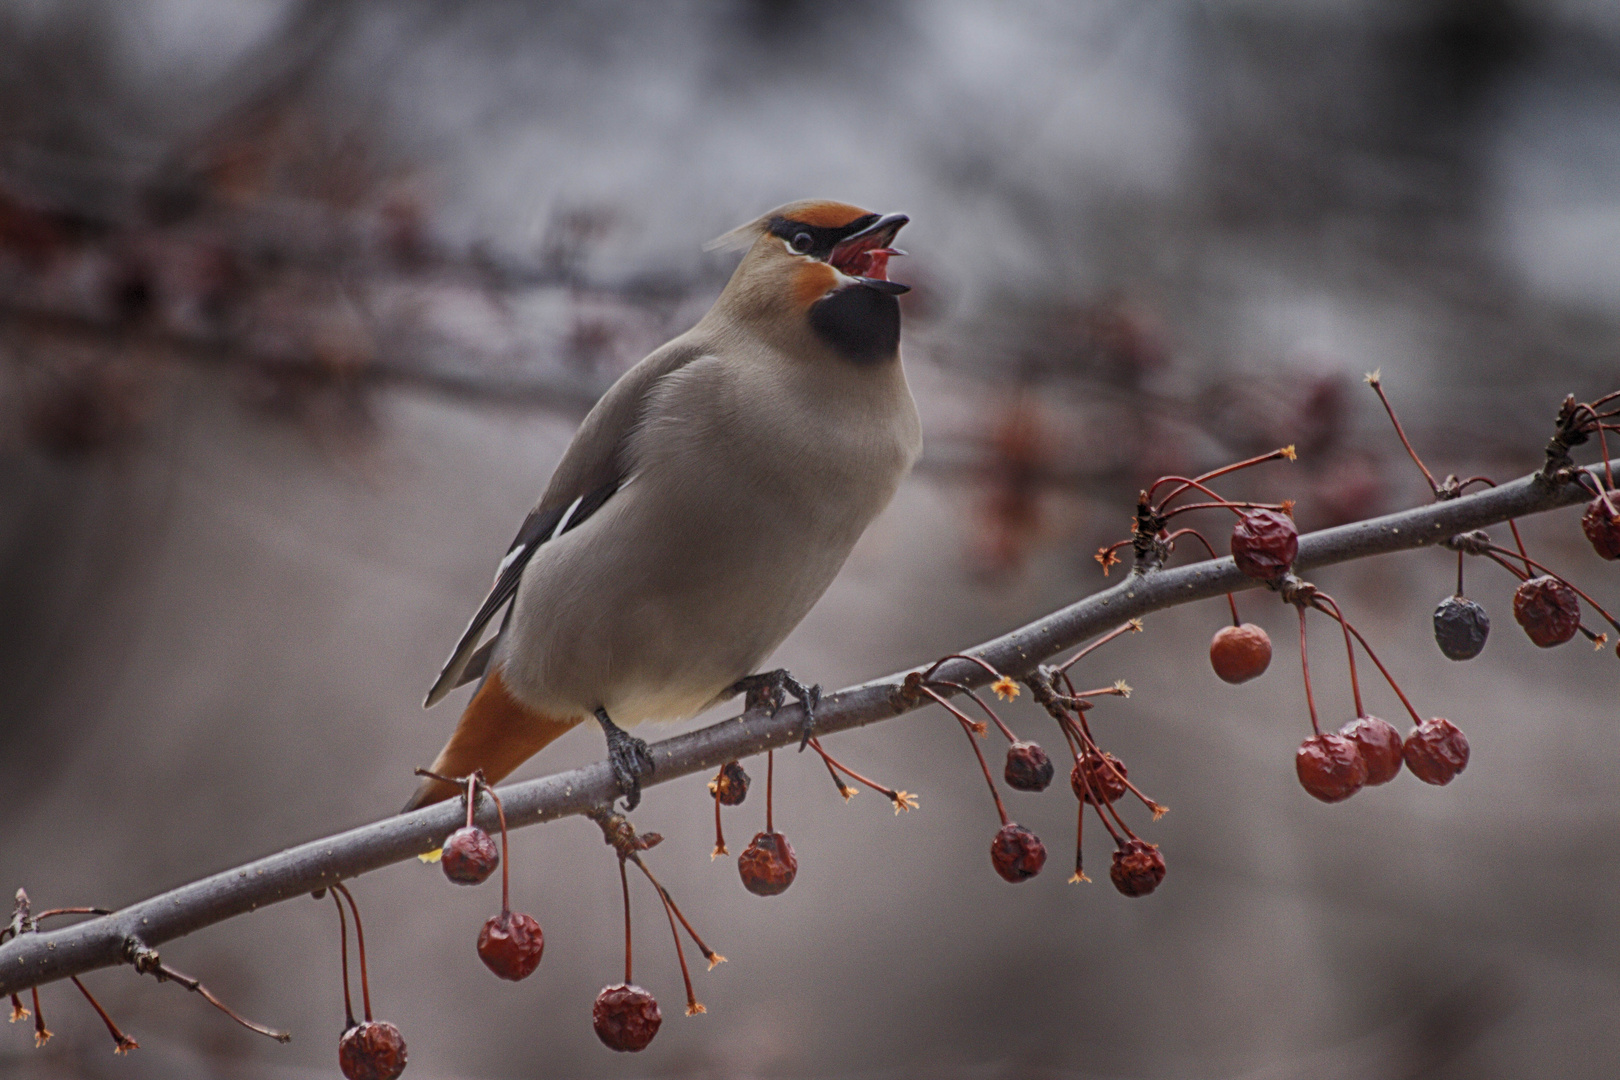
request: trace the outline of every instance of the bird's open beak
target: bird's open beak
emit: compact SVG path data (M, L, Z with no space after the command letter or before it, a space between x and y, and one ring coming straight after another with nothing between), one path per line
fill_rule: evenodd
M909 291L910 286L887 280L887 265L890 257L906 253L890 246L899 229L910 221L906 214L891 214L883 217L866 228L840 241L833 249L828 258L829 264L846 275L858 279L863 285L886 293L899 294Z

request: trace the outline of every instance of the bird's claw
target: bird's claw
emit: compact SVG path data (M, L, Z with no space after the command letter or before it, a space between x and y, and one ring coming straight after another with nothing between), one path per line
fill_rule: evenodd
M733 692L745 693L745 712L751 712L764 706L767 716L775 715L784 702L787 694L791 694L804 706L805 718L801 726L800 752L806 747L814 731L815 715L821 696L819 684L807 686L796 679L785 669L776 669L772 671L745 676L732 686Z
M598 710L598 719L602 724L606 738L609 760L617 786L624 797L626 810L633 810L640 804L640 779L654 774L655 764L645 741L629 734L608 719L604 710Z

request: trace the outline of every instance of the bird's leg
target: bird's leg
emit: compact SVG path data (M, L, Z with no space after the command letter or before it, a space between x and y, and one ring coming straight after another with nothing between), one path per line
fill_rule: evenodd
M768 716L774 715L784 702L786 694L791 694L804 706L805 718L801 726L800 752L804 750L813 731L816 710L822 694L818 684L806 686L797 680L785 668L749 675L737 681L731 688L732 693L745 693L745 712L764 706Z
M605 734L610 762L616 782L625 798L626 810L634 810L640 801L640 778L653 774L655 766L645 741L630 735L613 722L604 707L595 708L595 715Z

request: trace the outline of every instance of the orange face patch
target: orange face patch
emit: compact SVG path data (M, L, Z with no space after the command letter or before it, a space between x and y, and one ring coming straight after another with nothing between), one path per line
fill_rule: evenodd
M843 228L858 218L868 215L869 211L841 203L829 201L815 201L792 206L786 216L792 220L816 227Z
M800 308L807 308L821 298L837 284L837 274L833 268L822 262L808 262L795 271L793 282L793 297Z

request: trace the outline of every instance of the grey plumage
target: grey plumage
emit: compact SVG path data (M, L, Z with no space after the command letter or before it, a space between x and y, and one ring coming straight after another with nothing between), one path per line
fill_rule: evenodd
M814 329L809 310L838 291L881 280L887 304L901 287L882 280L888 242L903 217L874 241L852 242L842 262L803 255L771 230L796 212L823 223L844 213L859 224L877 217L840 204L810 203L786 206L755 223L753 244L713 308L694 328L655 351L619 379L586 418L502 564L495 583L428 696L430 705L462 683L495 670L522 708L551 717L584 717L601 707L619 724L688 717L724 696L737 679L754 671L800 621L833 579L866 526L884 508L920 451L919 421L894 346L884 356L858 356ZM488 625L507 603L512 605L494 642L478 647Z

